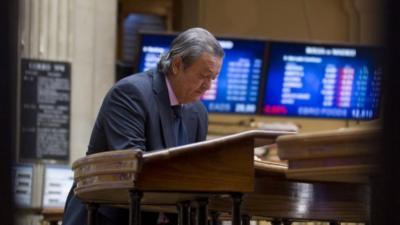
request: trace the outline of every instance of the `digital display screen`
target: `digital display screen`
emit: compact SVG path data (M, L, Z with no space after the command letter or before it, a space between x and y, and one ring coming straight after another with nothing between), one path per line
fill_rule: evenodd
M168 51L171 43L176 36L175 35L159 34L141 34L141 44L139 52L139 57L138 72L143 72L156 67L159 60L160 60L161 54Z
M210 89L203 95L201 99L209 112L232 113L255 114L257 110L257 105L259 96L260 78L262 73L266 42L262 41L241 39L217 38L225 52L225 55L220 73L215 81L213 81ZM139 72L145 71L151 68L155 68L159 60L162 53L166 52L175 36L170 35L150 34L142 34L141 49L139 59Z
M381 88L382 70L379 60L380 49L370 47L354 47L330 45L273 42L270 46L268 69L262 109L262 114L270 115L348 119L367 120L374 119L379 116L379 107Z

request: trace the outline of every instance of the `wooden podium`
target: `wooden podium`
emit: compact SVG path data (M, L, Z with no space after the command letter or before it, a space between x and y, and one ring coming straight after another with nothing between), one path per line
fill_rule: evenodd
M377 171L377 155L381 145L382 131L378 126L372 127L362 127L346 128L321 132L298 134L277 138L278 154L280 158L289 161L289 169L287 172L287 178L315 181L346 182L347 183L368 183L372 174Z
M191 225L190 210L196 207L197 225L206 225L211 214L212 224L217 224L218 212L227 212L234 225L248 225L251 217L261 217L270 219L276 224L288 224L295 220L312 220L362 222L367 220L368 210L368 188L364 185L340 183L307 182L299 180L289 180L285 177L287 169L286 164L260 161L254 161L254 147L274 143L277 137L289 133L285 132L249 131L185 146L145 153L135 150L123 150L106 152L90 155L76 161L73 165L76 185L75 195L88 205L88 224L94 224L96 211L99 204L113 205L117 207L128 207L130 211L130 225L140 225L140 210L172 212L178 212L180 225Z
M232 216L233 225L240 225L240 211L241 193L254 191L254 169L253 162L255 146L273 142L279 136L288 132L249 131L241 133L198 143L143 154L136 150L124 150L107 152L90 155L76 161L72 166L75 173L75 180L76 184L75 195L88 204L88 224L93 224L95 211L98 204L118 205L128 205L130 210L130 224L140 225L140 206L170 206L178 203L202 199L207 199L215 195L228 194L232 196L234 202Z

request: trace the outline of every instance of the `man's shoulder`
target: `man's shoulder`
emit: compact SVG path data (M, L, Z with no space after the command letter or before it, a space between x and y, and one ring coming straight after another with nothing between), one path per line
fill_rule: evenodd
M132 85L137 86L150 85L151 83L151 77L154 76L154 71L150 70L148 71L142 72L133 74L119 80L115 85L116 86L121 86Z
M116 83L115 84L112 89L115 91L117 90L121 90L129 92L140 92L149 93L153 88L153 76L157 76L157 72L153 70L148 70L150 71L147 71L130 75L120 80Z

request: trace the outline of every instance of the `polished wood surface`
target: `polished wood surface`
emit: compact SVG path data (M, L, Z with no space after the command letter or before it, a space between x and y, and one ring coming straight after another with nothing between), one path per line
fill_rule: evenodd
M255 188L253 192L246 193L243 198L242 213L253 217L276 218L289 218L297 221L306 220L310 220L329 221L334 220L346 222L360 222L367 221L369 198L369 188L367 185L343 183L321 182L310 182L291 180L285 177L287 170L286 164L261 161L255 161ZM230 200L227 196L218 196L210 200L210 210L216 211L229 212Z
M170 150L162 157L158 154L145 155L142 171L138 175L137 185L139 189L151 191L169 191L167 190L198 192L248 192L253 190L253 175L254 171L252 167L253 159L253 154L248 146L253 146L253 140L249 139L243 140L228 141L228 143L219 145L205 145L199 146L203 149L195 149L197 146L189 146L182 149Z
M251 216L253 218L273 219L274 218L289 218L295 221L304 221L308 220L325 221L359 222L363 222L367 221L369 212L369 195L370 190L368 185L349 183L327 182L318 182L302 181L287 179L285 175L287 171L287 165L282 163L255 160L254 165L255 170L254 191L244 194L242 206L242 214ZM163 199L164 203L169 202L171 203L179 198L182 201L189 199L209 198L209 210L226 213L230 213L232 205L232 201L229 194L214 194L194 195L188 194L185 196L181 193L152 193L147 195L155 200ZM175 204L161 204L157 205L145 204L143 208L148 211L155 211L176 212ZM191 201L192 206L195 206L195 202Z
M382 130L378 127L358 127L313 133L295 134L277 138L278 154L281 159L289 161L289 169L287 172L287 177L295 179L318 181L349 182L350 183L368 183L370 175L377 170L376 164L376 155L380 147L380 141L382 137Z
M277 132L254 130L202 142L143 154L136 150L124 150L99 153L81 158L73 164L77 186L75 190L76 196L86 202L93 202L113 204L129 204L129 189L136 188L144 192L142 204L147 205L163 205L174 204L180 201L208 196L212 193L251 192L254 188L254 170L253 165L254 149L257 145L275 141L277 137L288 132Z
M177 212L176 204L182 202L189 202L194 205L197 199L209 199L209 211L232 212L232 193L244 193L242 201L241 213L254 217L275 218L288 218L296 220L316 220L331 221L336 220L348 222L361 222L367 220L369 199L369 189L367 185L335 182L317 182L291 179L287 179L288 166L282 163L254 160L254 148L259 143L267 143L272 142L283 133L257 131L251 131L190 145L143 154L139 151L135 150L112 151L88 156L74 163L75 177L78 186L75 190L75 194L85 202L103 203L126 207L129 203L129 190L136 189L143 191L143 197L141 202L143 210L154 211ZM265 139L269 141L255 141Z
M137 150L117 150L119 151L106 152L90 155L80 159L73 163L72 168L74 171L74 179L77 187L74 190L74 194L86 202L111 203L115 201L115 196L118 196L118 190L124 190L127 192L129 189L134 188L134 181L136 177L136 173L140 170L140 160L142 157L142 153ZM117 200L117 204L122 203ZM127 197L124 202L128 201Z
M280 135L289 133L287 132L273 132L253 130L236 134L199 143L192 144L157 152L146 153L143 157L143 166L136 183L139 189L149 191L166 191L170 190L179 191L202 192L251 192L253 189L254 170L253 165L254 151L254 147L273 142Z

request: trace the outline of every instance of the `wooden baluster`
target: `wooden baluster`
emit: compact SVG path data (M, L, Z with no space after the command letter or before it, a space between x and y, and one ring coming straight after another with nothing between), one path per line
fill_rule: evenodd
M276 218L272 220L271 223L273 225L281 225L282 223L283 222L279 219Z
M231 194L232 202L232 225L241 225L241 215L240 208L242 200L243 193L233 193Z
M250 216L246 215L242 215L242 225L250 225L250 218L251 220Z
M196 225L197 222L196 218L197 212L197 208L195 207L190 207L190 224L192 225Z
M186 202L182 202L178 203L178 224L181 225L189 225L191 224L190 213L190 207L191 209L190 202L188 201L184 201Z
M196 200L198 206L197 209L197 224L195 225L208 225L208 199L198 199L200 200Z
M134 189L129 191L130 193L130 203L129 220L129 224L132 225L141 225L141 209L140 211L141 203L141 199L143 195L144 194L140 191L136 189Z

